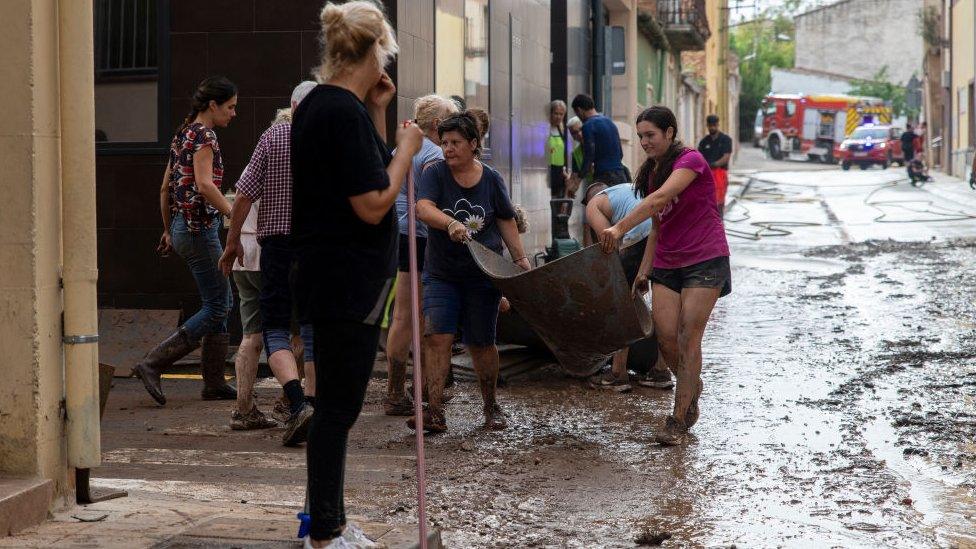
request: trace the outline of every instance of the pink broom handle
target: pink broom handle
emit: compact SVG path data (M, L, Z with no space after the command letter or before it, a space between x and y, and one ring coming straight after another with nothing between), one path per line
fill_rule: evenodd
M416 465L418 496L419 543L421 549L427 549L426 492L426 478L422 397L423 378L422 373L422 354L420 327L420 304L419 300L420 276L417 263L416 222L416 196L412 165L408 170L407 184L408 230L408 238L411 308L411 322L413 357L413 395L416 426Z

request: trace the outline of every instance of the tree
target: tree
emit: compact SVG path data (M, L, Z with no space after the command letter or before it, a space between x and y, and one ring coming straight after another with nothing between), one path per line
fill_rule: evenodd
M896 117L906 115L911 119L916 119L919 113L917 108L909 108L907 104L907 89L904 84L896 84L891 82L888 73L888 66L882 66L880 70L876 73L871 80L858 80L852 83L851 94L881 98L891 103L893 115Z
M739 110L740 124L740 140L751 141L756 112L761 107L762 99L771 91L771 69L775 67L780 68L791 68L794 64L794 46L795 28L792 18L779 10L767 10L760 18L738 25L730 35L730 48L738 55L741 84Z

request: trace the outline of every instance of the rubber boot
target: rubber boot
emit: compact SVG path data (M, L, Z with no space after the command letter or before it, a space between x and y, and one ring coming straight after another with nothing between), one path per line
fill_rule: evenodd
M229 339L228 333L216 333L203 336L201 343L201 366L204 385L201 395L204 400L236 400L237 392L235 388L227 384L224 377Z
M166 399L161 387L161 372L197 348L199 343L191 341L184 328L180 327L177 331L160 343L143 358L133 369L134 374L142 380L147 391L160 405L165 405Z

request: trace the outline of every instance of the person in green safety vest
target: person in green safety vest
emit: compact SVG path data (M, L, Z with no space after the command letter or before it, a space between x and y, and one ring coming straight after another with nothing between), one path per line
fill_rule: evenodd
M567 184L567 194L570 198L574 198L577 190L578 190L583 179L582 171L584 158L582 129L583 123L578 117L574 116L567 122L567 127L574 144L571 157L571 175L570 180ZM588 175L585 177L587 184L592 177Z
M550 186L552 198L564 198L566 194L566 185L569 174L567 156L565 118L568 108L563 100L554 100L548 104L548 111L550 127L547 143L547 157L549 161L550 173Z

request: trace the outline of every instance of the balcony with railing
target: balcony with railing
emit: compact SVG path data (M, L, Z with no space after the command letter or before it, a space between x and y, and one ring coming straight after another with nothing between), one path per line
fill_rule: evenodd
M705 0L657 0L657 11L658 21L663 28L671 47L675 50L703 50L710 33L706 13Z

